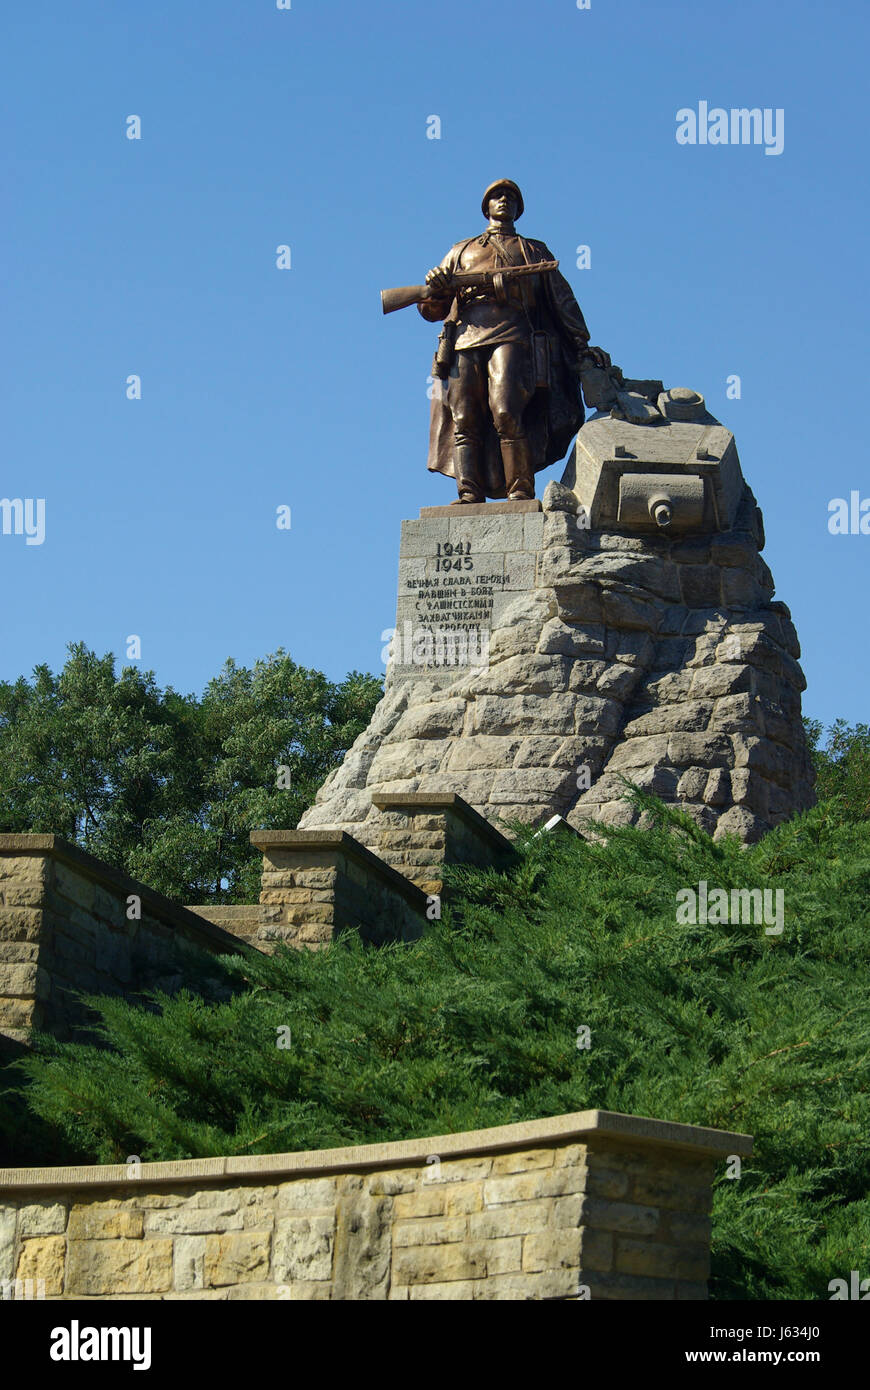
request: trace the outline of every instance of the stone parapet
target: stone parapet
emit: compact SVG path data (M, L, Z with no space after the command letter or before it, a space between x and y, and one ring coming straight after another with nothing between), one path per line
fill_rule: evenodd
M304 1153L97 1167L0 1170L0 1285L14 1292L34 1280L48 1299L467 1300L568 1300L705 1299L709 1266L711 1186L717 1160L751 1154L752 1139L744 1135L595 1110L461 1134Z
M292 946L324 947L343 931L358 929L364 938L376 944L393 940L413 940L421 934L426 914L426 896L416 885L344 831L267 830L251 833L251 843L262 850L264 859L260 903L262 918L256 940L262 946L280 941Z
M66 1039L93 1017L75 997L75 992L118 994L134 999L153 988L170 991L195 979L191 951L215 955L239 952L239 939L57 836L45 834L1 834L0 839L0 1031L17 1042L26 1042L34 1026Z
M504 864L512 854L510 842L496 828L455 793L386 793L372 797L373 804L381 812L378 823L378 856L415 883L426 895L441 895L443 886L442 865L470 865L481 867Z

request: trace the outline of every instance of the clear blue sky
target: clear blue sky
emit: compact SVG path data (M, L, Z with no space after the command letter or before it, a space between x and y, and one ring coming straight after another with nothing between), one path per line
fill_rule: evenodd
M229 655L246 664L278 647L339 679L349 668L380 671L381 631L393 623L400 519L453 498L453 483L426 473L427 379L436 333L412 310L383 319L377 290L419 280L456 240L480 229L479 195L494 176L513 176L526 195L521 230L548 242L572 281L593 336L629 374L697 388L736 436L744 470L766 514L768 561L801 635L809 714L870 719L865 595L870 536L828 534L828 500L870 490L867 450L867 4L732 0L727 4L594 0L585 12L572 0L444 0L437 6L404 0L297 0L284 12L271 0L151 0L144 4L11 0L2 17L3 215L2 496L46 498L45 544L0 535L0 678L11 679L44 661L57 668L71 639L123 657L128 634L142 637L142 662L162 683L197 692ZM784 152L769 157L762 146L677 145L676 111L699 105L784 109ZM591 246L592 269L575 269L576 245ZM726 377L741 376L742 400L725 400ZM292 270L275 268L278 245L291 245ZM292 530L275 528L278 505L292 507ZM141 375L142 400L126 399L126 379ZM141 117L142 140L126 139L127 116ZM428 116L441 117L441 140L426 139Z

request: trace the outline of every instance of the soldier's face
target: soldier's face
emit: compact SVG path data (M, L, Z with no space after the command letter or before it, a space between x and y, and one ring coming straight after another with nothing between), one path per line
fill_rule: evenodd
M488 208L490 219L498 221L514 221L516 209L516 200L513 194L505 189L500 191L489 200Z

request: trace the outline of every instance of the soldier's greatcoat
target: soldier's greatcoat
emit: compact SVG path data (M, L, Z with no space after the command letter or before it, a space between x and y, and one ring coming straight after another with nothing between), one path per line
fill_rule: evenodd
M545 332L549 345L549 389L537 389L524 412L524 426L531 445L536 472L563 458L585 418L576 361L588 346L589 336L583 315L567 280L557 271L519 278L507 285L501 303L493 290L484 294L464 290L455 298L429 299L418 306L422 316L433 323L444 318L457 323L456 351L522 341L531 345L532 332ZM441 264L449 273L479 269L496 270L510 264L529 264L556 259L545 243L513 233L505 237L489 231L454 244ZM453 451L453 422L448 400L436 386L431 404L428 468L455 478ZM491 420L484 443L483 475L487 497L502 498L507 494L498 438ZM453 378L447 378L448 391L456 388Z

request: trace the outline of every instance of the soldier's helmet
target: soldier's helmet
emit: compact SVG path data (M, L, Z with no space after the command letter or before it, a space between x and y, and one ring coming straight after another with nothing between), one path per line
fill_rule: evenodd
M517 202L516 217L522 215L524 208L523 197L517 184L509 179L499 179L487 186L482 199L482 211L485 217L489 217L488 205L491 198L502 188L506 188L513 194Z

